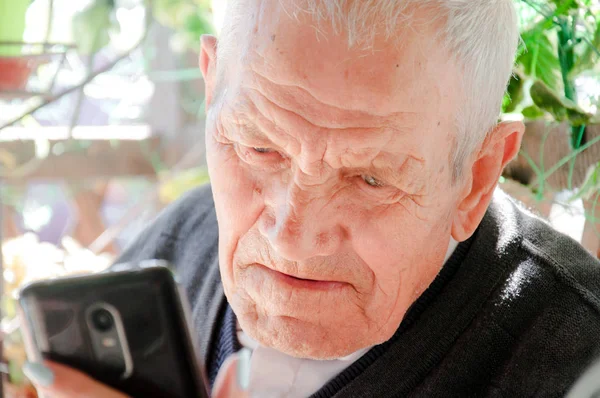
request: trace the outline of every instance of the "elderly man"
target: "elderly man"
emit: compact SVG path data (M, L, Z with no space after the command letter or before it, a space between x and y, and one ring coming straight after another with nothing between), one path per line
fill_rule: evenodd
M600 271L598 263L577 244L524 211L495 187L504 166L517 154L525 126L518 122L496 123L518 43L517 18L511 0L232 0L221 38L203 37L200 66L206 80L207 118L206 140L211 186L194 191L163 213L124 254L122 261L163 258L175 264L186 285L204 364L211 382L230 368L222 365L243 346L251 350L247 395L261 397L562 396L600 352ZM54 367L56 381L49 391L65 395L65 374L89 392L101 387L65 368Z

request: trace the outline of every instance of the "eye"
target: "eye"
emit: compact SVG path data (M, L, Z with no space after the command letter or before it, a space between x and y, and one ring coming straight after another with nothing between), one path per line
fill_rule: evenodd
M385 186L385 184L374 177L369 175L363 175L361 176L364 182L368 185L375 188L380 188L384 186Z
M235 144L234 146L239 158L247 164L256 167L260 167L266 169L276 170L285 167L289 163L287 158L280 152L274 148L264 147L245 146L241 144Z
M273 150L269 148L253 147L252 149L256 152L260 154L265 154L274 152Z

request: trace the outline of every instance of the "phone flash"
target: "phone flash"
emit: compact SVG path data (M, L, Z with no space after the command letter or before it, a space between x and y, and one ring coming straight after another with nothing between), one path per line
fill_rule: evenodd
M102 341L102 345L107 348L111 348L116 346L117 343L115 339L113 338L103 338Z

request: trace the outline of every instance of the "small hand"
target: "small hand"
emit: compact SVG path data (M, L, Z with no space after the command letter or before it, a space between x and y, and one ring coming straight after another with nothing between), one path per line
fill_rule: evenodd
M25 374L35 386L38 392L44 396L55 398L128 398L124 394L98 382L84 373L70 367L49 361L42 363L27 363L23 369ZM245 391L249 381L250 352L245 349L225 360L214 386L213 398L244 398L249 397Z
M100 383L83 373L70 367L49 361L42 363L27 363L22 370L34 385L39 393L44 397L61 398L71 398L75 397L82 398L126 398L127 396L111 388Z

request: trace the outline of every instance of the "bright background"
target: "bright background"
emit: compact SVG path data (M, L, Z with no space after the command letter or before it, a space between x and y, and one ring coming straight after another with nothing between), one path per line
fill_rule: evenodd
M203 83L197 64L200 34L218 32L225 12L226 0L0 0L0 185L1 233L4 285L2 331L7 334L4 349L5 390L8 397L35 396L20 371L24 355L14 303L16 290L24 283L41 278L100 270L108 266L124 247L162 208L178 198L183 192L208 181L204 165L204 112ZM525 120L527 131L521 154L501 179L502 187L557 228L583 243L589 251L597 255L600 237L596 212L600 195L600 118L597 111L600 105L600 1L596 0L514 0L520 14L523 43L504 105L502 118Z

